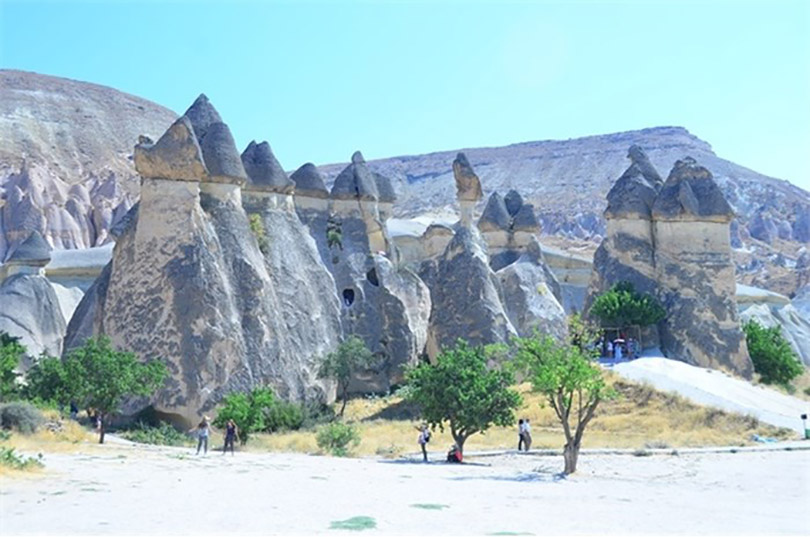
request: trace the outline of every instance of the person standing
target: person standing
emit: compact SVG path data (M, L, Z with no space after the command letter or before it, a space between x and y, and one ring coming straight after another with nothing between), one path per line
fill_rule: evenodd
M226 425L225 437L225 441L223 449L223 456L227 451L229 445L233 456L234 454L234 441L239 438L238 433L238 428L235 423L233 419L229 419Z
M420 432L418 439L418 442L421 448L423 456L423 462L428 462L428 458L426 448L427 443L430 441L430 432L426 424L422 424L418 429Z
M530 448L532 442L531 433L531 429L529 419L523 419L523 429L522 436L524 448L524 451L528 452Z
M518 424L518 434L519 438L518 447L518 451L521 451L523 447L524 441L523 430L524 432L524 421L523 419L519 419Z
M196 428L188 432L193 432L197 435L198 441L196 455L199 455L201 448L205 449L203 454L207 454L208 441L210 434L210 426L208 417L205 415Z

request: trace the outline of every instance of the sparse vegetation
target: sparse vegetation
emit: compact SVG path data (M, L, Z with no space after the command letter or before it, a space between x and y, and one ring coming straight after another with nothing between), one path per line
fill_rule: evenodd
M352 334L346 341L342 342L334 352L328 354L322 363L319 370L319 377L336 379L338 386L338 391L342 405L338 415L343 416L348 399L348 386L352 376L357 372L372 365L375 358L362 339Z
M752 318L743 327L749 352L756 372L760 375L762 382L769 384L780 384L786 387L790 385L791 381L803 373L804 369L787 341L782 335L780 327L776 326L769 328L764 327Z
M465 441L473 434L486 431L493 425L509 426L515 421L514 411L520 406L521 398L517 392L509 387L514 383L512 372L501 368L488 366L488 356L483 346L471 346L460 339L453 348L442 351L437 357L436 364L422 363L406 371L407 390L406 394L409 400L419 406L422 416L431 428L443 430L446 422L459 450L463 453Z
M37 457L28 457L21 454L17 453L13 447L0 446L0 466L11 468L17 470L26 470L34 468L40 468L44 466L42 462L42 456L41 452Z
M316 440L318 447L336 456L344 457L353 451L360 443L360 436L357 430L352 424L336 421L323 426L317 431Z
M45 420L40 410L30 403L22 401L13 402L0 404L0 427L7 430L13 429L23 434L33 434L42 426Z
M252 233L256 238L260 250L263 254L267 254L270 248L270 244L261 216L257 214L251 214L249 217L249 226Z
M121 432L122 437L131 441L145 444L175 446L193 445L193 442L189 437L176 429L168 423L162 422L157 425L150 425L141 421L136 423L133 428Z

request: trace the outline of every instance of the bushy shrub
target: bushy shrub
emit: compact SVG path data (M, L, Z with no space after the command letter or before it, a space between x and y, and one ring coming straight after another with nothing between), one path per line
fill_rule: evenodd
M20 361L26 352L26 348L19 342L19 338L13 337L4 332L0 332L0 400L7 400L13 398L17 392L17 379L18 375L16 371Z
M239 436L242 444L246 443L251 433L262 432L275 432L281 430L295 430L300 428L307 418L305 407L296 403L290 403L280 400L271 389L261 387L253 389L250 393L235 392L226 396L215 420L214 426L224 428L228 420L233 419L239 430Z
M780 327L776 326L769 328L765 328L752 318L743 327L749 352L755 369L763 383L788 385L793 379L802 373L803 367L787 341L782 335Z
M162 422L157 425L150 425L141 421L140 420L132 429L121 432L121 436L131 441L140 443L157 445L178 446L188 445L192 443L191 439L176 429L168 423Z
M265 432L274 432L282 430L297 430L303 425L305 418L305 409L299 404L277 400L274 404L264 409Z
M347 455L360 444L360 436L358 431L353 425L337 421L323 426L317 431L316 440L318 447L336 456L342 457Z
M646 326L656 324L665 318L666 312L657 299L648 294L636 292L632 283L623 281L617 283L609 290L596 298L591 307L589 314L600 319L603 326L622 328L635 325Z
M17 401L0 405L0 426L4 429L14 429L24 434L30 434L35 432L43 424L45 420L40 410L33 405L27 402Z
M41 453L36 457L29 457L16 453L14 448L9 448L0 446L0 465L20 470L24 470L32 468L38 468L43 466Z

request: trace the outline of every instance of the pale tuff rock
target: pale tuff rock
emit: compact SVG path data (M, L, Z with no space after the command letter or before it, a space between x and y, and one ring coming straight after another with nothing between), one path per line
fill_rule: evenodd
M483 194L480 181L473 169L464 153L458 153L453 163L453 172L456 188L456 197L460 207L460 222L462 226L468 227L472 226L474 209L477 202L483 198Z
M56 356L61 353L66 324L54 289L45 277L43 267L51 260L51 248L38 232L34 231L11 252L5 264L0 265L0 331L21 339L21 343L26 346L28 354L21 364L22 371L28 369L38 355L43 352Z
M173 124L169 128L154 145L149 139L142 139L139 144L134 147L134 158L136 171L144 178L161 178L166 180L199 182L208 172L206 168L201 150L189 119L185 117L181 117Z
M540 233L540 226L535 214L533 205L524 203L519 193L511 189L503 199L497 191L492 193L478 222L478 226L487 244L493 270L498 270L515 262L526 249L534 237Z
M517 333L504 308L500 293L500 282L490 267L480 235L472 229L460 225L442 257L438 259L430 287L433 306L428 334L427 353L433 361L443 348L453 346L460 337L473 345L505 342Z
M351 163L337 176L331 192L331 198L338 199L372 201L377 201L379 198L379 192L377 186L377 180L374 174L369 170L361 153L358 151L352 155Z
M652 215L652 208L662 184L660 177L641 148L635 145L630 148L627 156L633 162L612 187L607 196L608 204L604 214L606 220L621 218L626 219L636 218L650 220Z
M265 141L258 144L252 140L240 157L248 178L245 189L280 193L285 194L292 194L296 185L287 175L275 157L269 144Z

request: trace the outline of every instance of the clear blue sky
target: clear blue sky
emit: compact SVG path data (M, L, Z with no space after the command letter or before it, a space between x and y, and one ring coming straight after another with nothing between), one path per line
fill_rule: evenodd
M285 168L292 169L307 161L322 163L347 161L353 151L360 148L368 159L465 147L488 146L543 139L559 139L663 125L679 125L711 143L717 154L761 172L791 181L810 191L810 2L802 1L464 2L403 2L117 1L57 2L0 0L0 66L100 83L146 98L182 113L201 91L208 95L234 133L241 150L251 139L267 139Z

